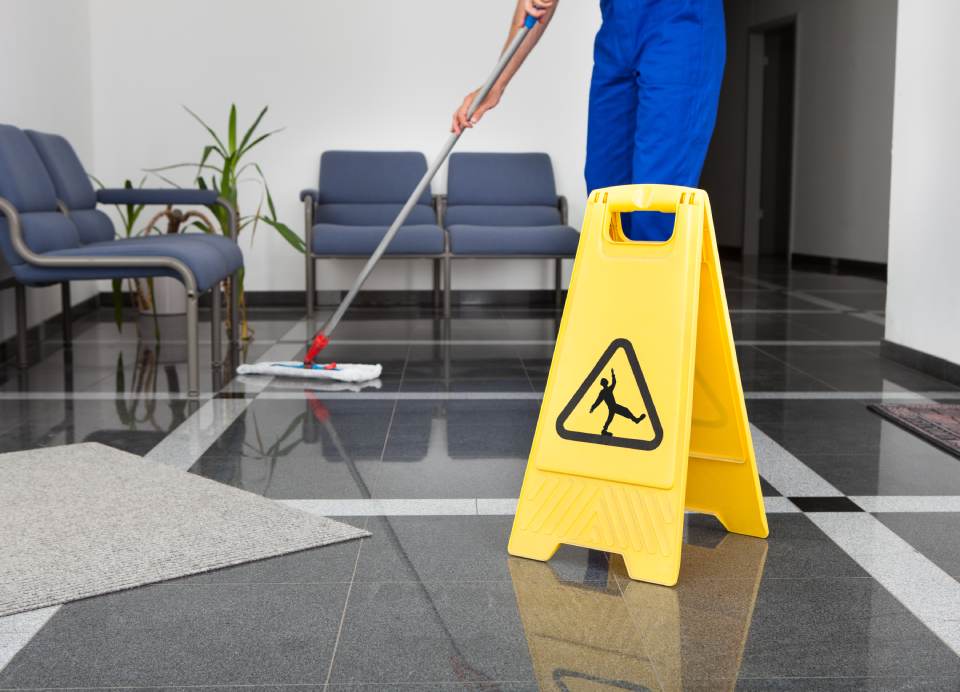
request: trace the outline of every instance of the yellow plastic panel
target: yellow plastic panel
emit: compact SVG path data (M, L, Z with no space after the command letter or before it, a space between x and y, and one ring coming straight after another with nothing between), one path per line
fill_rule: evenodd
M669 585L676 583L680 562L683 512L685 505L716 513L730 530L765 537L767 530L721 279L707 194L696 189L659 185L631 185L595 191L590 198L561 325L509 546L510 554L546 561L562 542L622 554L631 578ZM675 231L666 242L634 242L623 237L618 214L633 211L675 212ZM690 496L686 487L690 467Z

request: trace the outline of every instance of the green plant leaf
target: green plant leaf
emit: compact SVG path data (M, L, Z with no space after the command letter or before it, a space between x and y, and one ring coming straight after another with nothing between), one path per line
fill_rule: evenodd
M226 148L215 131L204 121L199 116L186 106L184 104L183 108L200 124L207 130L217 144L220 152L226 158Z
M237 110L235 104L231 104L228 126L228 137L229 151L232 155L237 149Z
M247 130L242 138L238 150L243 151L245 146L255 131L262 119L268 111L268 106L264 106L249 128Z
M206 163L197 164L197 163L184 162L155 168L142 169L149 173L156 174L163 171L173 170L183 168L195 168L205 170L211 170L219 172L223 169L212 164Z
M271 136L278 133L283 131L285 128L278 128L259 136L255 139L247 146L245 148L241 147L240 151L240 155L246 154L259 143Z
M263 217L263 222L271 226L295 249L301 253L305 253L306 247L303 239L294 231L284 224L269 218Z

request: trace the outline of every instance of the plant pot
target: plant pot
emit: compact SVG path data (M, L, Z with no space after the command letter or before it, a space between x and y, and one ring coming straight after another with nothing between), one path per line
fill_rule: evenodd
M153 281L153 295L156 305L156 315L182 315L186 313L186 289L180 281L171 277L154 277ZM149 285L147 279L137 279L143 296L150 296ZM141 314L152 315L154 311L141 309Z

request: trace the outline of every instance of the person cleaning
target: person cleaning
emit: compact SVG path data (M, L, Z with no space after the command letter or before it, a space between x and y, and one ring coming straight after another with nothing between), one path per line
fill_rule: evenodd
M585 175L588 191L616 185L650 183L697 187L716 117L726 53L723 0L601 0L602 25L595 38L593 71L590 88ZM559 0L518 0L507 42L517 33L528 13L539 21L471 118L466 117L477 91L469 92L453 116L452 132L475 126L486 112L498 104L507 85L546 29L558 8ZM672 232L673 215L643 212L621 217L626 237L636 240L666 240Z

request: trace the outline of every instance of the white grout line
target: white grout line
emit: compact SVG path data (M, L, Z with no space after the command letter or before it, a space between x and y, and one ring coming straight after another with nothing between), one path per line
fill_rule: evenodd
M960 496L849 496L852 501L866 511L875 513L894 512L925 513L954 512L960 512Z
M839 497L845 495L761 430L754 425L751 425L754 447L760 475L783 495L790 497Z
M918 392L908 391L791 391L782 392L768 391L745 392L745 398L755 400L868 400L891 401L928 401L932 399L960 399L960 390L952 391L922 391Z
M347 346L508 346L540 345L553 347L556 343L554 339L377 339L337 339L331 343ZM735 339L735 344L742 346L823 346L851 347L876 346L880 345L880 340L838 340L822 339L806 340L794 339L790 340L766 339L759 340L751 339ZM302 342L294 341L277 342L286 345L296 345L302 349ZM267 353L258 362L269 360L282 360L281 358L269 357ZM840 314L839 312L829 311L833 314Z
M776 346L799 347L867 347L880 346L881 340L763 340L735 339L735 345L740 346Z
M113 392L37 391L35 392L0 392L0 400L55 400L62 401L66 400L79 401L114 401L118 400L129 401L135 401L156 400L160 401L175 400L188 400L188 395L183 392L176 393L166 392L119 393ZM199 400L209 399L215 394L209 391L201 391Z
M809 294L804 291L797 291L789 290L785 293L790 296L821 307L836 310L848 312L855 309L851 306Z
M282 504L313 514L324 516L430 516L477 515L477 500L472 498L460 499L356 499L334 500L279 500Z
M530 391L502 392L445 392L441 391L409 392L384 392L380 391L342 392L329 392L321 390L315 390L310 385L305 383L302 389L297 391L267 391L257 396L258 400L295 400L304 399L304 391L311 391L324 400L354 399L377 400L434 400L438 401L457 400L532 400L540 401L544 394Z
M960 583L931 561L871 514L854 513L809 513L805 515L950 648L960 656Z
M391 498L387 499L324 499L278 500L284 505L321 516L514 516L518 502L517 498ZM764 497L766 511L770 513L800 513L799 508L786 497Z
M529 400L538 401L543 398L543 392L511 391L488 392L480 391L421 391L399 392L369 391L328 391L306 383L300 388L281 391L273 390L264 392L258 396L258 400L302 400L305 392L309 390L325 400L359 399L376 400L432 400L441 401L464 400ZM960 399L960 390L949 391L895 392L873 391L827 391L745 392L745 398L749 400L843 400L866 401L908 401L955 400Z
M886 324L885 317L866 311L858 311L856 312L847 313L852 317L883 326Z
M257 399L284 400L301 400L305 391L310 391L328 400L350 399L395 400L541 400L543 392L515 391L415 391L393 392L376 390L366 391L363 384L354 386L333 384L320 386L314 382L304 381L301 386L294 378L283 382L291 386L284 390L261 390L270 383L270 377L247 376L240 378L241 388L226 387L225 392L257 394ZM749 400L847 400L870 401L911 401L960 400L960 390L900 391L861 390L844 391L823 390L819 391L746 391L745 398ZM100 392L92 393L52 392L0 393L0 400L103 401L128 400L184 400L184 395L166 393L123 395Z

